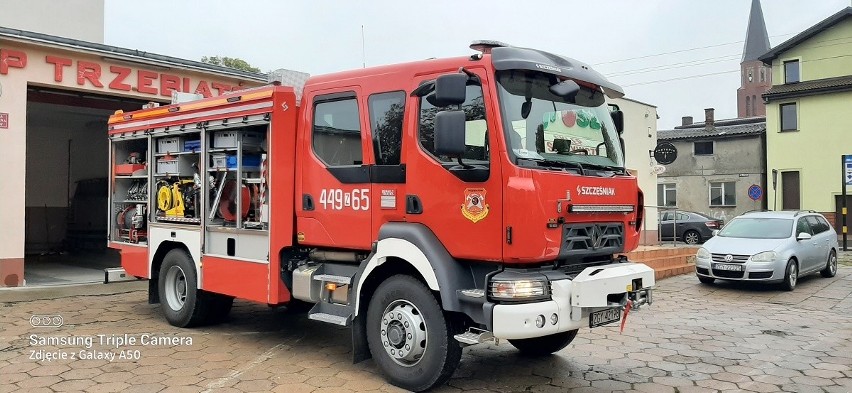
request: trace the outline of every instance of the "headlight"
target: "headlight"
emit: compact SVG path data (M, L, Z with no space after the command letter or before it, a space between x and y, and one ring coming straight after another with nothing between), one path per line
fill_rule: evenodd
M772 251L765 251L767 252L762 252L754 255L750 258L754 262L770 262L774 261L777 257L777 256L776 252Z
M711 256L710 252L706 249L702 247L700 247L696 255L698 257L696 258L707 259L711 258Z
M491 282L489 290L489 296L494 299L501 300L534 300L547 299L549 296L549 287L546 281L540 280L514 280L510 281L496 280Z

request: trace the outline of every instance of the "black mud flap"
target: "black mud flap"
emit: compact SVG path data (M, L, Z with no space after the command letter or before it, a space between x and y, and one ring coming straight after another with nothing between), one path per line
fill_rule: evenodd
M363 312L353 318L351 327L352 343L353 365L372 358L368 345L366 334L366 318Z

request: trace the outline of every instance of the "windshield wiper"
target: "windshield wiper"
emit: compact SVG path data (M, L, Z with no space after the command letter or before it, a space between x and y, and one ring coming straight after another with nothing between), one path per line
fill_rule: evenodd
M608 170L612 171L618 174L625 174L626 172L624 168L622 167L606 165L586 163L585 166L597 169L601 169Z
M522 161L534 162L538 166L542 165L563 168L576 168L580 175L585 175L585 171L583 165L579 163L562 161L552 160L547 159L543 158L518 158L518 165L522 164Z

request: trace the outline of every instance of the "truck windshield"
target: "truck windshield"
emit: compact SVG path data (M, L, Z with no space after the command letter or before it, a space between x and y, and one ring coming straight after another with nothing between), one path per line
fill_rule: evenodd
M623 172L623 156L619 140L602 92L582 86L576 95L567 97L557 96L550 91L551 86L561 81L556 75L524 70L497 71L498 91L501 110L509 153L516 164L523 166L527 163L534 165L573 167L579 166ZM534 164L529 162L537 161L541 164Z

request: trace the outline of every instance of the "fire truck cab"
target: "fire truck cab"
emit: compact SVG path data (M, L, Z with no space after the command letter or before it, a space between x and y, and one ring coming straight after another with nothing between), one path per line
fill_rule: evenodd
M223 96L118 114L109 119L112 168L110 246L120 250L126 272L150 280L149 301L160 304L167 320L175 326L188 327L222 321L236 298L293 308L309 308L308 318L352 328L353 356L356 362L371 357L393 384L419 392L447 381L459 363L462 346L503 339L527 354L549 354L568 346L580 329L618 322L625 310L651 302L654 270L618 255L637 247L644 200L635 178L624 169L621 113L607 105L605 97L621 97L622 90L580 61L542 51L480 41L471 56L368 68L307 78L300 81L235 92Z

